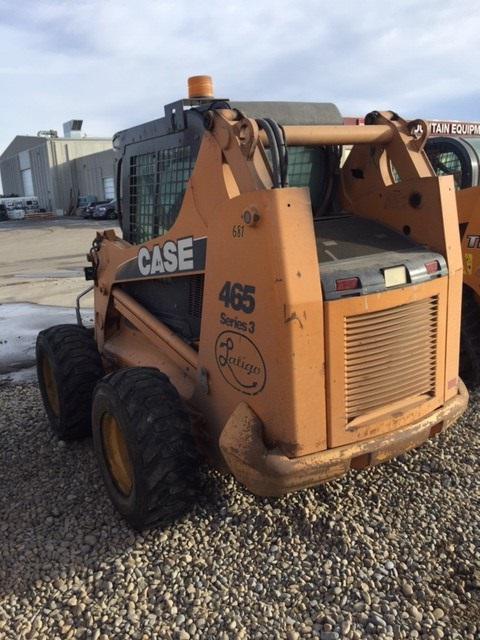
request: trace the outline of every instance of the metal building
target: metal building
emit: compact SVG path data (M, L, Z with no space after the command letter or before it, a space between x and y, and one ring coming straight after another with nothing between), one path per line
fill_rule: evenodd
M64 137L58 137L55 131L41 132L36 136L17 135L0 156L0 172L4 195L16 194L20 196L34 195L38 198L40 207L49 211L62 211L65 215L75 209L79 197L93 195L99 200L114 197L114 158L111 138L80 137L82 121L74 120L64 124Z

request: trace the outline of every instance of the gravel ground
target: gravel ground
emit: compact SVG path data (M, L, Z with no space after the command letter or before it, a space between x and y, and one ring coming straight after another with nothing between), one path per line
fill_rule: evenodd
M192 516L177 526L138 535L128 529L107 500L89 441L64 445L51 437L36 386L5 386L0 389L0 436L2 440L0 463L0 639L90 638L95 640L169 638L255 639L344 638L451 638L473 640L480 639L480 438L477 414L480 396L472 398L471 408L458 426L419 449L380 467L347 475L341 480L278 500L260 500L245 492L231 479L208 472L205 497Z

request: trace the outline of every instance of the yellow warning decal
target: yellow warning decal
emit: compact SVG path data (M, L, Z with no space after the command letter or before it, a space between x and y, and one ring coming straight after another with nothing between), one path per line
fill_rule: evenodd
M471 275L473 271L473 255L470 253L465 253L464 256L464 273L468 275Z

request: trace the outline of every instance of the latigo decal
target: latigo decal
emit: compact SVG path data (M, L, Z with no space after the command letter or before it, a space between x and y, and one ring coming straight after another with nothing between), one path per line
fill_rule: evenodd
M162 275L168 275L181 272L181 273L205 270L206 248L206 238L194 238L190 236L176 240L168 240L162 245L156 244L151 248L144 246L140 247L136 258L130 260L119 270L118 279L123 280Z
M261 392L265 385L267 376L265 363L260 352L254 342L246 336L234 331L224 331L218 335L215 346L215 356L219 370L227 383L235 389L247 395L255 395Z

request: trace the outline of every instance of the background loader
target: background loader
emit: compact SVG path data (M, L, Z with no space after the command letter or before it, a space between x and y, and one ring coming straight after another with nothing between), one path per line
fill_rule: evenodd
M117 154L117 191L123 239L110 230L97 234L90 251L86 277L93 281L95 300L95 336L80 325L52 327L38 334L37 359L40 388L51 425L60 438L69 439L93 432L94 447L111 500L133 527L169 522L185 514L201 489L198 467L200 454L220 469L231 473L255 495L275 496L337 478L351 469L377 464L418 445L451 425L467 406L467 392L458 375L462 262L453 177L436 177L423 151L427 129L422 121L407 122L392 112L368 114L366 127L344 126L337 108L332 104L267 102L239 103L215 98L208 76L189 79L189 99L166 105L164 117L121 132L113 138ZM341 170L339 161L342 144L354 145Z
M463 259L464 279L461 334L461 356L460 363L461 375L472 388L480 386L480 137L478 133L480 125L471 123L459 124L455 128L450 125L458 123L446 123L449 127L434 126L434 131L448 128L449 135L431 137L427 142L425 149L436 175L453 175L455 183ZM465 131L476 131L477 135L461 135Z

